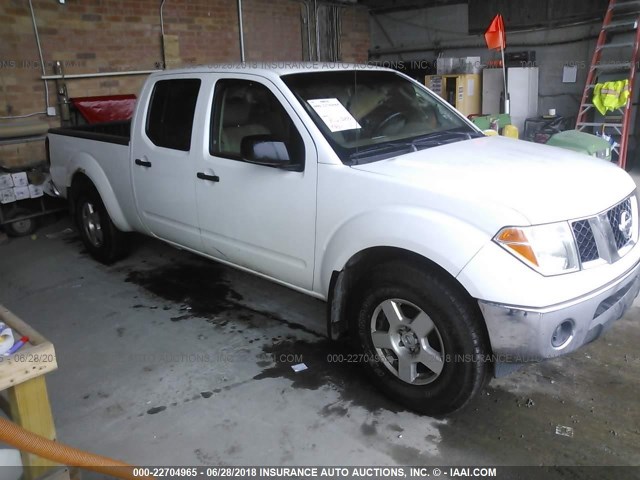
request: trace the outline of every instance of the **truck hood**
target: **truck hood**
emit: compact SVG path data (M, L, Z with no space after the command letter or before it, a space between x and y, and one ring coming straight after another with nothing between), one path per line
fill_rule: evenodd
M567 150L503 137L494 136L462 141L419 151L380 161L354 166L355 169L386 176L417 186L432 193L455 197L459 200L466 199L470 210L479 208L481 204L496 204L516 211L534 224L568 220L592 215L604 211L621 200L636 188L632 179L623 169L603 160Z

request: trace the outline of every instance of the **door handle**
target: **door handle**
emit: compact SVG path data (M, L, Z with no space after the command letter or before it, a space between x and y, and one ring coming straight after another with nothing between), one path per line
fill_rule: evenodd
M205 180L213 182L219 182L220 180L218 176L205 174L204 172L198 172L197 174L197 178L203 180Z
M139 159L135 159L135 164L141 166L148 168L150 168L152 165L150 161Z

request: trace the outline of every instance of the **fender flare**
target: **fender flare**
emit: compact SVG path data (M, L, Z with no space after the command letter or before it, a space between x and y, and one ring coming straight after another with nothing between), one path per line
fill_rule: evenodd
M485 244L491 240L491 235L462 220L440 212L417 207L393 206L387 208L364 212L350 219L339 226L329 238L325 246L320 246L323 253L321 264L316 277L317 290L326 297L329 297L332 275L343 270L350 259L359 253L368 249L378 247L389 247L409 251L431 261L442 268L455 278L464 267Z
M375 255L380 253L380 248L389 249L388 253L383 253L384 257L397 258L399 254L413 261L425 259L425 265L430 264L447 272L454 282L460 272L491 238L489 234L459 219L431 210L402 206L362 213L341 225L331 237L327 246L319 274L319 283L328 300L326 323L328 339L335 340L349 336L347 313L349 301L349 292L354 285L349 265L363 253L371 252ZM366 238L357 233L368 231ZM461 288L468 292L467 286L461 283ZM388 228L396 224L399 228Z
M127 220L110 183L106 175L94 157L84 152L78 152L69 162L69 176L67 180L67 185L70 189L74 180L78 174L84 175L91 182L98 192L113 223L118 229L124 232L132 231L133 229Z

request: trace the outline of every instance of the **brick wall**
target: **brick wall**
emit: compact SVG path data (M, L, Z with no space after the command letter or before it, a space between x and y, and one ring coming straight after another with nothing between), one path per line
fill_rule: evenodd
M364 63L368 61L368 51L370 47L370 40L369 17L367 10L360 8L345 8L343 12L342 23L342 37L341 42L342 56L341 60L347 62Z
M301 10L301 2L288 0L243 0L243 25L245 37L245 55L247 61L269 60L288 61L303 61Z
M64 62L66 74L157 69L162 60L159 0L67 0L63 6L54 0L33 0L47 74L53 74L52 61L57 60ZM171 66L235 62L240 59L236 1L230 0L166 0L164 10L167 62ZM27 114L44 110L44 90L29 8L27 0L1 0L0 5L0 116ZM303 4L297 0L244 0L243 7L246 61L264 60L299 61L303 58L301 9ZM343 10L343 61L366 61L369 44L369 27L367 10L361 8L348 7ZM128 76L66 81L70 97L138 92L145 76ZM0 166L22 166L44 158L42 142L34 144L0 146ZM59 119L37 116L22 120L0 120L0 125L19 122L48 121L54 127ZM51 106L56 106L55 83L49 81Z

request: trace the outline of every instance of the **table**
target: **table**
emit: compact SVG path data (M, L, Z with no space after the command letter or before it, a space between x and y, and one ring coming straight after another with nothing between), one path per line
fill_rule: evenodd
M57 364L53 344L31 327L0 304L0 321L13 329L14 337L29 336L29 343L14 354L8 357L1 357L0 370L0 391L7 390L10 414L12 420L23 428L51 440L57 439L45 381L44 375L57 369ZM58 464L26 452L21 452L23 467L41 467L37 469L25 468L25 480L31 480L36 476L35 472L41 475L53 469L59 468Z

